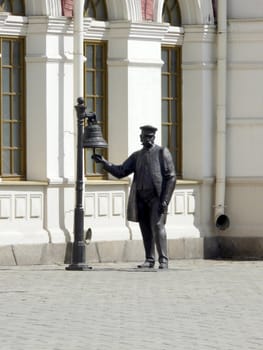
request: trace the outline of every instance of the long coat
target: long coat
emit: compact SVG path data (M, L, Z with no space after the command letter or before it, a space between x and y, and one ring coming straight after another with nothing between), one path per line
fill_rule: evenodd
M115 165L108 162L104 165L105 170L107 171L117 178L122 178L131 174L134 173L133 181L131 187L128 201L127 216L127 220L138 222L138 215L136 195L137 191L136 180L136 174L138 174L142 168L142 159L145 152L149 152L149 155L147 164L150 168L149 171L151 175L153 184L157 194L160 199L160 203L166 201L168 205L172 196L176 182L176 175L171 154L167 148L165 148L155 145L150 150L146 151L144 148L131 154L121 165Z

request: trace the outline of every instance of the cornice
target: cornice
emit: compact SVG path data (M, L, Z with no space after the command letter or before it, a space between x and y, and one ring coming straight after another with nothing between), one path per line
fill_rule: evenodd
M27 31L27 29L28 21L26 17L18 16L13 16L8 13L5 13L5 12L0 14L0 29L1 35L26 35Z
M215 42L216 36L216 29L214 25L186 25L188 26L184 26L184 42Z
M184 37L184 30L182 27L178 27L170 26L164 37L162 41L163 44L170 44L182 46Z
M73 22L72 20L65 17L60 17L40 16L30 16L32 17L28 17L28 33L32 34L36 34L59 33L68 34L72 35L73 31Z
M161 41L164 37L168 30L170 24L164 23L147 22L139 23L134 23L127 21L114 21L109 24L110 31L109 35L113 38L123 38L138 39L157 40Z

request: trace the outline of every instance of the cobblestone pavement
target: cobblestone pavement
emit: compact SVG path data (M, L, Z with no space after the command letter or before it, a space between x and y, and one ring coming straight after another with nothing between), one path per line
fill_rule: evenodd
M0 267L0 350L7 350L158 350L263 350L263 261L179 260L170 262L170 269L166 271L157 270L142 271L135 268L136 263L93 265L92 271L66 271L64 266L36 266Z

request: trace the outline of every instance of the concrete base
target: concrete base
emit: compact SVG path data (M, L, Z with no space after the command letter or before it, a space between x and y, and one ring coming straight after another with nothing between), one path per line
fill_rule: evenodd
M217 240L218 248L220 253L220 257L224 259L263 259L263 237L254 237L250 238L246 237L218 237Z
M229 259L263 259L263 238L221 237L208 237L206 238L190 238L172 239L168 241L168 251L170 260L181 259L212 259L216 258ZM71 262L72 243L64 244L45 244L0 246L0 266L35 265L70 264ZM142 240L129 240L127 241L107 241L93 242L86 246L86 260L88 264L92 263L121 262L142 262L144 259L144 252Z

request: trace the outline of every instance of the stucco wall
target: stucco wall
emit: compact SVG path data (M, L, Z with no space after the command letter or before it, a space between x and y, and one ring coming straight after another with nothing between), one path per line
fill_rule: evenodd
M231 221L230 228L224 232L216 232L213 221L215 166L217 37L211 1L179 1L181 7L183 28L169 28L168 24L161 23L161 13L163 1L152 1L154 22L141 21L143 17L141 3L136 0L108 0L109 12L109 22L103 23L86 18L84 22L84 38L108 40L109 128L109 156L112 161L119 162L140 146L138 134L140 124L152 123L161 128L160 106L161 86L161 43L181 45L183 54L182 68L183 78L183 180L190 179L194 182L179 182L171 204L168 224L170 237L193 237L221 235L227 237L236 236L248 237L263 236L263 219L261 213L263 186L263 162L261 157L263 124L262 68L263 40L262 1L228 0L227 61L227 92L226 115L227 119L226 190L226 209ZM29 17L15 18L7 14L1 14L0 31L2 35L25 35L27 42L26 64L27 68L27 177L34 182L14 185L0 184L0 221L1 227L0 244L28 242L27 238L34 243L61 242L72 239L73 225L75 161L75 117L73 94L73 21L69 18L61 17L61 0L26 0L26 10ZM125 212L129 183L104 183L91 187L87 184L85 196L85 227L93 226L98 228L98 235L94 234L93 240L140 238L139 230L126 222ZM161 142L160 133L156 141Z

